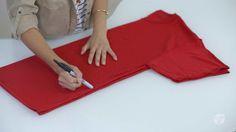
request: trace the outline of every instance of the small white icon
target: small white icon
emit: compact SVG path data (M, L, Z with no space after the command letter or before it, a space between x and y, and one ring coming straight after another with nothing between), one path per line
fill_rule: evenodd
M214 117L214 123L217 125L222 125L225 121L225 115L223 114L216 114Z

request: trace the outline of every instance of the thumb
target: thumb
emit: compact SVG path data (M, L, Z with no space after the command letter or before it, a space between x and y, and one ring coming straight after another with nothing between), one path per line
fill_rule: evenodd
M76 78L79 83L83 82L82 81L82 78L83 74L82 73L77 67L73 67L73 69L76 74Z

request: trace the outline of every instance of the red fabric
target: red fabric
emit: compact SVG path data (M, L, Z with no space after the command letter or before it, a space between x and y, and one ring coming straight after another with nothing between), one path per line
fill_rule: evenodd
M150 68L174 81L178 82L200 78L220 74L228 73L229 67L216 58L212 53L205 48L201 40L190 30L179 16L175 14L169 14L163 11L159 10L141 19L112 29L108 31L108 38L112 47L119 57L117 63L110 58L112 57L108 57L106 66L97 67L94 65L87 64L88 53L82 57L80 54L81 47L85 44L88 39L88 37L55 49L56 53L70 63L79 67L83 73L85 79L92 83L96 87L93 89L89 89L83 86L74 92L61 88L58 84L57 76L48 66L35 56L23 60L1 68L0 71L0 83L3 87L6 90L16 98L31 109L40 114L46 113L58 107L85 96L116 82L134 75Z

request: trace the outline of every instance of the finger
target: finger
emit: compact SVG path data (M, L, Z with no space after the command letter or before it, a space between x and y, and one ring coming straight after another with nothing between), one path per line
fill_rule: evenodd
M61 76L59 74L58 81L59 82L65 81L65 79Z
M102 51L102 64L105 65L106 63L106 61L107 51L103 50L105 51Z
M62 88L70 89L70 86L67 85L62 82L59 82L59 86L60 84Z
M82 78L82 73L81 75L77 76L79 75L76 76L77 81L76 84L77 82L80 87L83 79Z
M77 87L74 85L70 85L66 83L62 82L59 82L59 83L62 87L70 90L75 91Z
M75 73L76 73L76 77L78 78L82 78L83 74L82 76L82 72L78 69L78 67L73 66L72 68Z
M117 61L117 59L118 61L117 56L112 49L109 49L108 52L112 57L113 59Z
M89 42L88 42L82 47L81 51L81 55L83 55L89 48Z
M80 79L80 81L79 79L77 83L76 84L77 89L78 88L82 86L82 79Z
M96 48L92 48L90 51L88 61L89 64L92 64L93 59L95 54Z
M73 77L67 72L62 72L63 73L60 73L61 78L62 76L61 80L62 78L62 82L69 83L76 83L77 81L77 79Z
M81 86L82 82L82 74L78 68L76 67L72 69L75 71L76 75L76 81L77 79L76 83L78 86L79 88Z
M73 77L67 72L60 73L62 74L59 76L59 80L65 83L69 83L67 84L72 83L78 84L78 86L80 86L82 81L82 74L80 70L75 66L72 66L73 71L76 73L76 77Z
M61 79L63 80L58 81L62 84L65 84L63 85L66 89L67 88L72 90L76 88L75 84L77 84L77 82L75 83L69 82L63 78ZM79 82L78 87L80 84Z
M100 61L102 49L101 48L96 51L96 56L95 60L96 66L100 66Z
M71 89L69 90L73 89L68 85L62 82L59 82L59 84L60 84L62 88Z
M58 79L58 82L66 83L67 81L61 74Z
M79 83L78 81L74 82L70 82L62 80L63 81L59 81L66 86L68 88L72 89L72 90L77 88L81 86L81 80ZM75 77L75 79L76 79L76 78Z
M63 88L66 88L64 84L63 83L59 81L59 85Z
M73 89L71 90L76 90L78 87L79 89L79 87L81 83L70 83L69 86Z

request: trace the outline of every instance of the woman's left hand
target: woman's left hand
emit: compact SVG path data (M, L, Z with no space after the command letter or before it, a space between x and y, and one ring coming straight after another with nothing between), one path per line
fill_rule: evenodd
M107 38L106 32L102 33L101 32L99 33L93 33L86 44L82 47L81 53L82 55L88 50L90 50L89 54L88 63L91 65L94 59L96 66L100 66L100 63L104 65L106 64L106 61L107 53L111 55L113 59L117 61L117 56L113 50L111 48L109 42Z

